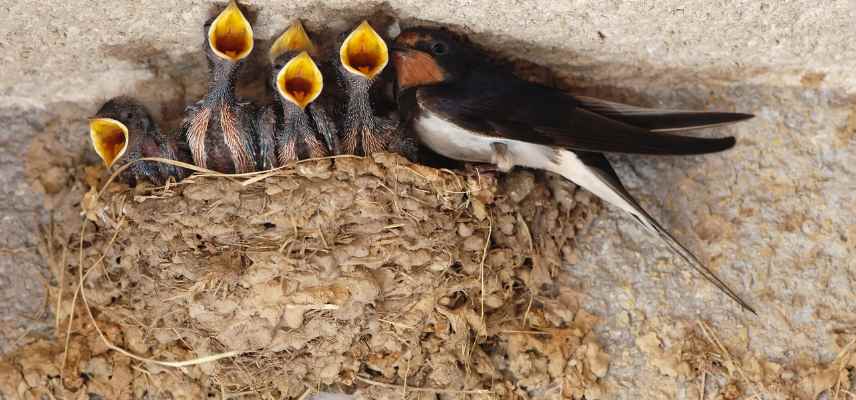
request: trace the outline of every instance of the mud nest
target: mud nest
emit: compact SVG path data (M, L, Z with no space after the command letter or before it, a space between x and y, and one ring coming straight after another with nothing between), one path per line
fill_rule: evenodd
M520 170L502 177L475 170L458 173L416 165L394 155L379 154L371 158L349 157L303 162L278 171L238 177L196 175L176 185L134 188L111 184L98 196L98 168L89 167L79 193L92 186L83 199L67 196L68 221L50 229L46 253L56 275L50 303L56 307L57 332L9 356L0 368L0 392L12 396L40 395L73 398L203 398L242 394L260 398L303 398L321 391L350 393L363 398L506 398L600 398L604 391L600 379L607 373L608 359L591 332L598 319L579 308L577 291L562 267L575 259L575 235L589 224L599 205L590 195L564 180ZM170 362L197 360L179 368L133 357Z

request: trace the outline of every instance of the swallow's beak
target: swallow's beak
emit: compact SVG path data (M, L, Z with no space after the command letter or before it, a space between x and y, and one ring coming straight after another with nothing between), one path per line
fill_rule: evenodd
M387 46L382 37L371 27L367 21L363 21L357 28L350 33L343 43L339 52L341 63L349 72L371 79L378 75L384 69L388 62L389 58L389 54Z
M241 60L247 57L253 49L253 33L252 28L249 22L242 13L235 0L231 0L228 5L216 18L211 25L208 32L208 37L209 45L214 53L219 57L233 62Z
M303 109L318 97L323 89L323 77L320 70L306 51L304 51L293 58L278 72L276 80L276 87L280 94L286 99Z
M269 54L270 61L273 61L282 54L289 51L297 52L298 51L306 51L310 53L314 53L315 47L300 21L296 21L291 27L275 40L271 47Z
M128 146L128 129L124 124L116 120L108 118L93 118L89 120L90 130L90 137L94 148L96 152L104 162L109 169L125 152Z

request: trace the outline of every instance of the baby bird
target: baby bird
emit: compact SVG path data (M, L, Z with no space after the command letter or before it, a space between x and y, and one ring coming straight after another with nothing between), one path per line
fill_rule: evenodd
M146 108L134 99L127 97L118 97L107 101L89 121L91 144L108 169L134 162L118 177L122 181L133 186L143 179L159 186L165 184L169 176L179 181L184 175L182 169L168 164L151 161L133 161L148 157L157 157L186 162L188 157L182 156L175 137L162 134L157 125Z
M346 154L369 155L373 153L387 151L398 144L400 134L397 120L377 115L375 104L371 96L373 85L389 61L388 47L383 38L371 27L367 21L363 22L349 34L340 45L337 66L338 77L346 98L343 113L342 151Z
M182 130L184 136L190 148L195 165L225 173L244 173L254 171L256 167L255 154L256 133L253 121L254 109L250 103L240 101L235 95L235 83L242 65L253 49L253 29L235 2L231 0L227 7L212 21L205 24L205 50L209 64L209 90L205 98L187 108Z
M308 53L315 49L300 21L296 22L273 43L270 54L273 66L271 84L275 93L274 102L260 111L257 122L259 134L259 168L264 170L283 165L290 161L299 159L323 157L335 152L338 146L335 126L322 104L316 102L324 88L323 74Z

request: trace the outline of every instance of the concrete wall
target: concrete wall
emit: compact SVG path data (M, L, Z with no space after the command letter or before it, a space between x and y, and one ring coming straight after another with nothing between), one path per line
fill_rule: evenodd
M312 28L344 29L358 17L382 9L398 12L405 26L418 18L464 27L474 39L505 54L551 67L557 80L566 80L583 92L647 106L731 110L756 113L756 119L716 133L737 135L738 148L722 154L684 158L622 156L613 158L628 187L659 218L762 312L759 319L742 313L616 209L609 208L581 242L584 249L570 269L577 279L587 308L606 319L602 336L611 357L609 383L621 393L671 393L672 386L630 389L640 379L663 379L656 369L651 369L633 340L642 333L666 331L672 320L705 319L730 336L729 343L776 360L830 361L842 347L832 328L856 322L856 139L856 0L811 1L675 0L651 1L455 1L327 2L259 0L251 2L257 36L267 40L299 16ZM39 242L37 225L47 221L39 192L61 183L62 168L80 158L94 159L86 147L85 120L105 99L125 93L142 97L160 117L174 122L183 106L204 92L204 59L200 56L201 24L217 6L204 1L166 1L124 2L93 0L50 2L19 0L0 5L0 250L0 349L10 349L24 332L46 326L35 317L42 306L46 268L34 252ZM38 158L52 160L34 169L26 170ZM31 147L32 139L42 136L40 147Z

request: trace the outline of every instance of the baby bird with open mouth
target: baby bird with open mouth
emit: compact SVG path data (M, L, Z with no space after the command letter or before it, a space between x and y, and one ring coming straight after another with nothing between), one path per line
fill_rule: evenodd
M259 147L259 168L264 170L283 165L294 160L322 157L337 153L338 144L335 124L328 115L323 105L316 101L324 89L324 82L322 73L310 55L314 47L300 21L296 22L274 42L270 52L273 68L271 81L274 91L274 102L260 111L258 115Z
M136 100L128 97L117 97L106 102L89 122L91 143L96 152L108 168L119 167L128 163L133 163L118 178L129 185L136 185L139 181L146 180L156 185L164 185L169 177L179 180L184 177L182 169L168 164L151 161L135 161L141 158L156 157L174 160L189 161L179 148L176 138L162 133L146 108Z
M235 83L242 65L253 49L253 31L249 23L234 0L231 0L226 8L215 18L205 25L205 42L204 47L209 63L209 91L205 98L187 108L182 131L190 148L194 162L198 166L225 173L244 173L254 171L256 167L255 154L256 131L253 120L254 108L250 103L241 101L235 94Z
M339 46L336 67L340 85L344 92L345 102L343 109L342 136L342 153L366 156L374 153L390 151L402 153L410 158L414 158L416 147L415 141L406 139L396 118L380 115L373 93L377 82L389 61L389 51L386 43L367 21L363 21L360 25L348 34Z

